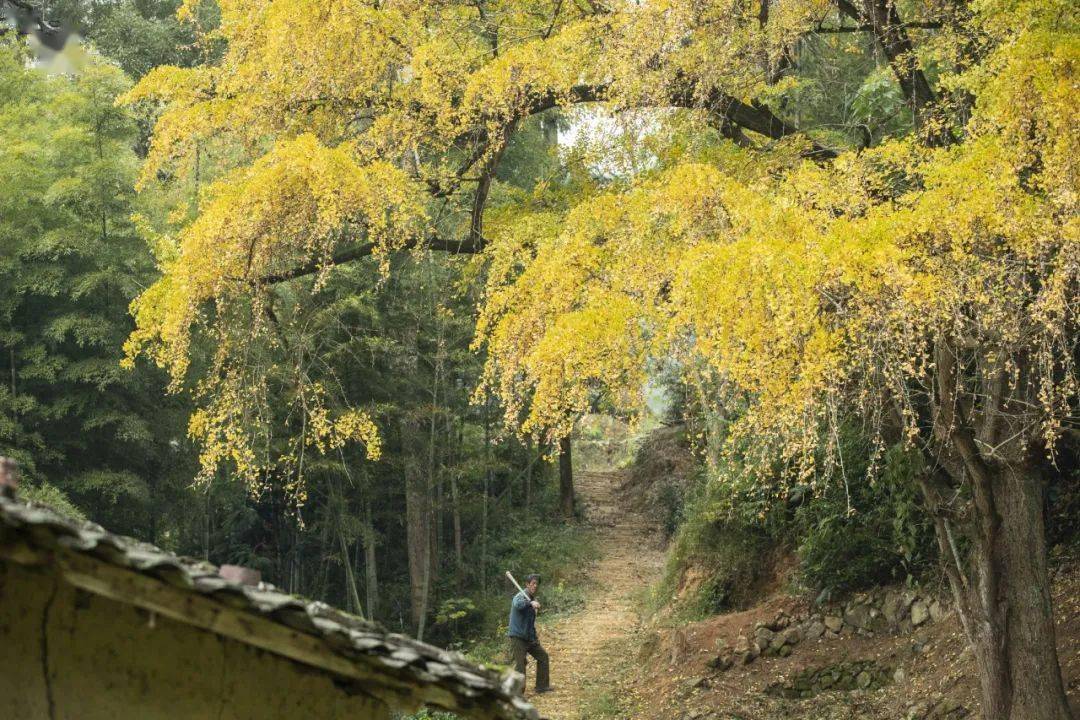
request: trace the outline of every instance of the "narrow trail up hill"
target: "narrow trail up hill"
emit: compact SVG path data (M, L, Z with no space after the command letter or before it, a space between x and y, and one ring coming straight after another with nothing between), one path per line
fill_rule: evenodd
M659 577L665 559L661 540L645 520L620 500L621 472L583 472L577 475L577 489L585 507L587 522L595 528L599 559L590 570L591 590L582 609L541 628L541 641L551 656L553 693L535 696L530 697L543 717L553 720L577 720L583 707L605 689L602 684L606 673L620 661L610 653L611 647L635 631L641 623L635 601L641 589L653 584ZM534 667L530 661L528 681L531 687Z

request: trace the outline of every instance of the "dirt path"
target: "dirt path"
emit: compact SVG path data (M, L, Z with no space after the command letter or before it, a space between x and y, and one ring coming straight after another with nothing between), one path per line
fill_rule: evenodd
M619 499L620 474L616 472L580 472L576 478L578 492L585 506L587 521L596 528L599 561L589 570L594 586L581 610L541 629L541 640L551 656L553 693L530 697L543 717L553 720L579 720L584 709L604 691L603 679L618 659L611 657L607 649L637 628L641 620L635 608L635 597L659 577L664 557L660 543L644 519L627 508ZM529 666L529 681L531 685L533 667Z

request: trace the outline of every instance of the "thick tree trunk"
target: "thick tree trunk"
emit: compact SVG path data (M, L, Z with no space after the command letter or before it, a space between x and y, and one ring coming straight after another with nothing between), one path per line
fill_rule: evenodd
M1046 555L1042 479L1035 467L1005 466L994 480L992 491L993 507L998 516L992 526L993 532L973 549L973 580L969 593L970 620L967 624L979 669L984 715L987 720L1068 720L1070 716L1058 660Z
M971 548L966 559L961 558L951 522L935 512L937 538L962 624L973 649L979 675L983 714L986 720L1071 720L1058 661L1046 555L1042 477L1033 466L1009 465L994 474L991 493L972 505L974 532L968 532ZM940 495L924 484L924 491L933 510Z
M559 439L559 465L560 487L560 509L563 516L568 519L573 518L574 514L574 489L572 463L572 448L569 436Z
M923 490L935 522L939 545L964 629L974 652L980 680L983 714L986 720L1069 720L1071 716L1064 691L1057 654L1045 536L1044 507L1044 479L1033 456L1036 441L1013 429L1034 426L1032 418L1007 412L1002 352L986 352L980 357L977 375L981 392L978 404L958 394L965 387L961 373L970 358L958 358L958 343L937 342L936 352L934 435L941 453L928 457L928 466L939 468L923 477ZM952 532L950 515L957 520L970 544L965 558ZM970 490L970 501L961 509L946 510L941 498L948 497L950 506L965 488ZM1023 398L1035 385L1018 381L1014 391ZM1028 397L1021 407L1035 406L1034 398Z

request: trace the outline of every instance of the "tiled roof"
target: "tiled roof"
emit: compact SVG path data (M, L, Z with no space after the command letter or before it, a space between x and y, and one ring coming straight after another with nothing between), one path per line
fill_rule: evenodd
M267 584L242 585L220 577L216 566L205 562L182 558L151 545L110 533L95 524L74 522L43 506L0 497L0 558L38 557L40 562L56 561L61 555L77 562L91 560L161 582L181 592L197 594L232 610L256 615L295 632L278 636L316 638L331 653L350 664L337 664L338 669L356 667L359 677L385 682L415 703L419 699L475 717L536 720L538 713L520 696L520 676L510 672L501 674L468 661L464 656L425 644L400 634L389 633L379 625L318 602L287 594Z

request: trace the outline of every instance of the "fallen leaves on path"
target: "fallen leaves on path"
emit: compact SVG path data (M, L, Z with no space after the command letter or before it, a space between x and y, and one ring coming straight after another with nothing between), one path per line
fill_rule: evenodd
M595 528L599 559L589 571L591 589L582 609L542 628L541 641L551 657L552 682L556 692L529 697L543 716L552 720L578 720L591 703L601 702L608 693L621 694L625 690L610 686L610 677L624 659L619 657L626 640L636 633L641 623L636 601L643 589L658 580L664 561L662 543L645 519L622 504L620 494L622 475L616 472L583 472L578 475L578 491L585 506L587 522ZM528 675L531 684L533 668L530 664Z

